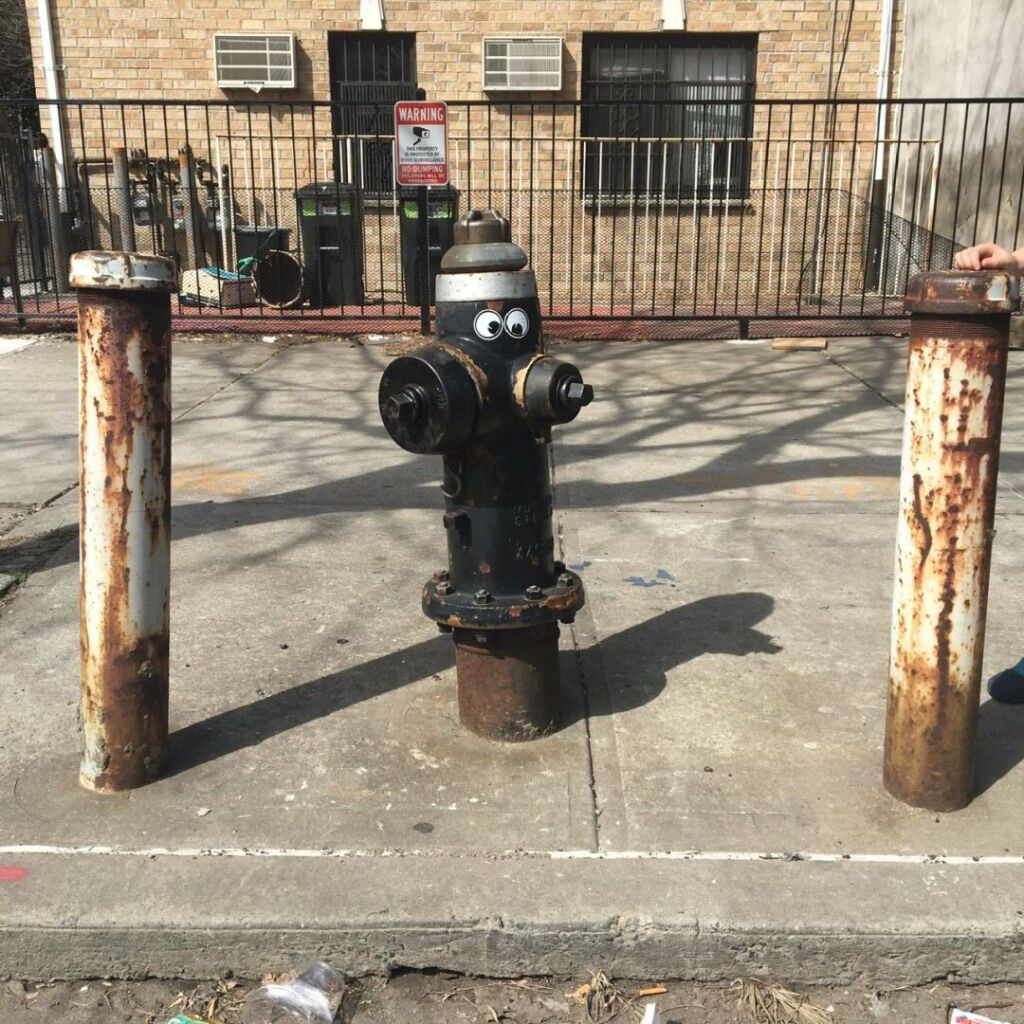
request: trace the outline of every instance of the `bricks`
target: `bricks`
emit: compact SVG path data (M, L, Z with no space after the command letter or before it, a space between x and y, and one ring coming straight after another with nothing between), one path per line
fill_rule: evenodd
M212 36L215 31L294 31L303 57L298 89L285 92L265 90L260 98L298 101L329 98L327 33L357 29L355 0L338 9L324 0L298 10L287 0L267 0L257 11L243 8L241 13L214 0L169 0L156 17L142 0L130 0L115 6L75 0L53 0L67 98L86 99L100 95L130 99L152 90L158 77L162 97L178 99L248 98L248 94L226 94L215 85L212 63ZM384 0L387 29L417 33L417 81L432 96L458 100L486 98L480 88L481 39L497 33L561 35L565 42L569 79L559 95L537 94L538 99L577 99L584 31L657 32L662 18L659 0ZM825 95L832 12L829 0L687 0L687 29L697 32L759 32L757 97L762 99ZM873 94L877 70L881 0L863 0L856 6L840 97L864 97ZM43 86L35 3L28 2L39 89ZM108 75L101 88L86 69L100 46ZM127 52L146 58L133 64L120 55ZM902 39L901 25L897 25L897 51Z

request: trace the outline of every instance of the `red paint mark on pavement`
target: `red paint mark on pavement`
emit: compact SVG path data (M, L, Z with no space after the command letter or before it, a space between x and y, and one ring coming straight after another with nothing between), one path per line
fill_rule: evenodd
M28 870L21 867L0 865L0 882L15 882L23 879L28 875Z

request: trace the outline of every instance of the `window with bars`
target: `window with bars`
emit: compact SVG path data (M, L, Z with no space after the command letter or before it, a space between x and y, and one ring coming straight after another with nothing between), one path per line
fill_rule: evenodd
M415 47L415 33L375 32L331 32L329 36L329 61L333 106L332 121L336 142L335 163L338 180L352 182L371 194L390 193L394 190L393 143L394 124L393 111L395 101L417 99Z
M584 137L584 195L590 197L665 196L678 199L744 199L748 196L757 36L749 34L585 34L583 42L582 130Z

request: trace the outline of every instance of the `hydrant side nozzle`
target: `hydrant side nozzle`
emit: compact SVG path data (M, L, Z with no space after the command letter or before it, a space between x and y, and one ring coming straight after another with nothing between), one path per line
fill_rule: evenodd
M477 429L480 403L475 383L468 370L450 353L435 346L426 346L392 361L382 375L378 397L379 410L384 426L395 442L408 451L420 454L442 454L456 451L468 442Z
M550 357L543 357L534 361L528 369L523 389L523 408L528 419L535 424L542 426L567 423L576 418L582 408L590 403L594 396L593 386L584 383L580 372L575 365Z

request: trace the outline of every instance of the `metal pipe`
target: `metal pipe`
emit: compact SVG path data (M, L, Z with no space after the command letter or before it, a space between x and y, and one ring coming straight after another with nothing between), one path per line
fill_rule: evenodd
M42 63L47 99L55 101L62 100L56 55L53 14L49 0L38 0L37 11L39 23ZM50 134L49 141L55 153L56 180L62 193L67 189L66 164L61 106L56 102L48 104L50 123Z
M53 266L54 284L56 293L62 293L68 291L68 256L64 233L64 225L61 210L59 180L56 168L55 154L51 147L45 147L41 153L42 166L45 184L46 214L49 227Z
M896 556L889 690L884 757L884 784L889 793L910 805L946 812L967 806L973 795L974 758L996 493L1010 314L1019 304L1019 280L1003 272L946 272L919 274L910 280L906 301L911 321Z
M881 28L877 90L876 129L875 133L876 147L874 166L874 177L877 182L884 177L884 152L881 143L886 134L887 112L887 102L890 98L890 88L892 45L895 10L895 0L883 0L881 19Z
M158 778L167 757L168 707L170 467L170 293L178 289L173 261L162 257L129 253L85 251L73 255L70 282L78 291L78 327L80 371L80 588L81 714L85 744L79 779L85 788L111 793L141 786Z
M136 251L136 241L132 208L132 197L127 150L123 147L112 147L113 183L116 207L120 224L120 241L121 249L127 251Z
M235 255L234 248L235 224L233 187L230 164L225 164L221 167L220 178L220 209L222 236L222 258L223 266L229 270L235 270Z
M883 244L884 203L886 191L885 170L887 125L890 99L890 84L893 29L895 14L895 0L883 0L877 90L874 167L869 202L870 210L865 271L865 288L869 290L881 287L881 251Z
M201 250L201 233L197 220L197 198L195 184L195 171L191 148L186 146L179 150L179 178L181 193L183 218L186 237L186 261L191 259L193 267L198 270L205 265L205 255Z
M662 0L661 7L661 15L660 28L665 31L684 30L686 26L686 0Z

